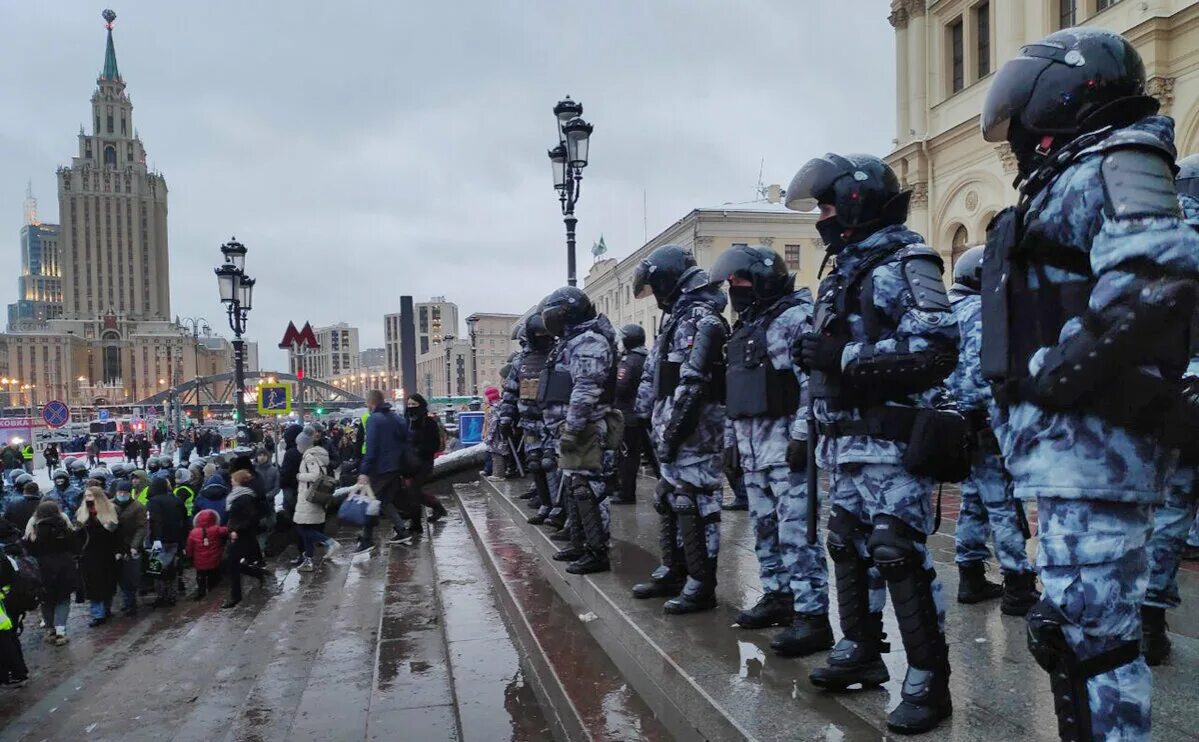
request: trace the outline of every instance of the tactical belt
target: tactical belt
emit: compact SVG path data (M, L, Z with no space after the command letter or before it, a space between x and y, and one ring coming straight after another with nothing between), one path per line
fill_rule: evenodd
M907 407L880 406L865 409L861 413L861 419L817 424L819 435L829 437L864 436L897 442L908 442L917 416L920 410Z

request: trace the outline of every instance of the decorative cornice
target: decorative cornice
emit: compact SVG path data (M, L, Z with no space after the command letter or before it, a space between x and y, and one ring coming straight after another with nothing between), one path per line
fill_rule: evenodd
M912 193L910 203L912 207L919 208L924 208L928 207L929 197L928 183L924 180L919 182L911 183L910 186Z
M759 244L763 245L767 247L772 247L775 241L775 237L764 236L759 238Z
M903 29L907 27L909 19L909 15L906 9L901 6L895 9L888 17L889 23L897 30Z
M1164 115L1169 115L1174 101L1174 90L1176 78L1172 77L1158 76L1154 76L1147 81L1146 88L1146 93L1159 101L1160 105L1160 112Z
M902 5L903 7L911 17L923 17L926 13L926 0L902 0Z
M1010 175L1016 173L1018 169L1018 165L1016 157L1008 142L1003 142L993 147L1001 162L1002 167L1005 173Z

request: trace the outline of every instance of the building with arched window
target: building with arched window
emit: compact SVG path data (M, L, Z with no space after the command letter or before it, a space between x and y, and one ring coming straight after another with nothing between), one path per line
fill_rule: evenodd
M1199 0L894 0L889 18L896 36L896 148L887 158L906 188L914 190L909 224L949 259L963 248L984 242L986 226L997 211L1015 202L1016 161L1008 146L986 142L981 138L979 116L993 73L1025 44L1073 24L1099 27L1122 33L1136 46L1145 61L1149 93L1160 101L1161 112L1176 118L1176 142L1179 156L1199 152L1199 54Z

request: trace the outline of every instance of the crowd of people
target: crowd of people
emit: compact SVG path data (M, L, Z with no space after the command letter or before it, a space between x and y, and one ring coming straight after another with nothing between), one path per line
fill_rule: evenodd
M955 538L960 604L996 600L1003 615L1025 617L1030 653L1049 674L1060 735L1064 740L1149 739L1152 666L1169 657L1165 611L1180 604L1175 574L1195 517L1199 430L1199 345L1191 340L1199 278L1199 154L1175 163L1172 122L1146 94L1144 65L1130 42L1115 33L1075 27L1028 46L995 74L981 117L985 139L1009 144L1019 165L1019 203L992 221L987 242L956 257L951 290L945 290L942 257L906 225L910 196L886 162L871 155L824 155L801 166L785 193L789 208L814 212L831 268L816 294L795 287L784 258L768 246L732 246L705 272L682 246L659 246L636 268L634 292L655 300L664 315L651 350L637 325L616 330L584 292L572 286L555 290L516 328L522 349L511 359L487 439L498 478L519 458L534 480L529 521L552 529L568 574L608 570L610 505L634 500L636 471L646 448L658 479L653 505L660 518L661 565L631 590L636 598L664 598L666 614L685 614L714 607L724 479L748 505L763 596L736 616L740 629L783 627L770 646L784 657L831 651L809 681L828 691L875 688L889 679L882 611L889 593L908 665L899 704L887 714L887 727L901 735L931 731L952 714L943 592L926 540L939 526L938 483L962 482ZM828 475L825 541L834 580L818 540L818 468ZM1029 563L1024 501L1036 502L1038 561ZM838 602L841 636L836 639L828 615L830 586ZM990 541L1000 566L1002 585L986 578Z
M285 566L312 573L341 548L326 528L350 495L375 501L393 530L389 543L409 543L421 533L425 507L431 508L430 523L442 518L447 511L423 486L444 443L438 425L420 394L406 400L405 414L397 414L378 391L368 394L369 412L356 422L328 427L318 422L288 425L280 434L281 457L274 455L276 441L268 433L256 447L245 446L203 457L181 445L176 456L131 457L128 462L91 466L85 458L66 458L51 474L52 486L44 491L33 477L18 466L5 474L0 524L0 686L21 687L29 677L19 638L30 621L39 620L45 642L61 647L70 641L67 630L72 603L86 604L92 628L113 620L115 600L120 617L133 619L146 609L170 609L187 589L197 602L228 581L223 609L234 609L243 599L242 580L247 575L263 584L270 573L268 559L293 557ZM373 551L376 517L365 517L353 553L367 556ZM251 443L251 434L243 429L241 444Z

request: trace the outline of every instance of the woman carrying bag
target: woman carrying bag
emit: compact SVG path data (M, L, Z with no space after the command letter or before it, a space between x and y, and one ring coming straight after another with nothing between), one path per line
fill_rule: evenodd
M327 450L314 444L314 434L308 427L297 436L296 443L302 457L299 471L297 475L298 495L293 520L303 545L300 557L291 564L300 571L310 572L315 569L312 559L316 545L321 544L326 547L326 558L335 553L339 547L338 543L324 532L327 506L332 499L333 483L328 473L329 457Z
M88 625L94 627L106 622L111 614L112 601L118 585L120 565L119 560L128 553L122 548L121 537L118 530L119 518L116 508L99 487L90 487L85 490L84 497L75 515L76 522L83 536L83 543L79 565L84 598L90 602L91 619Z

